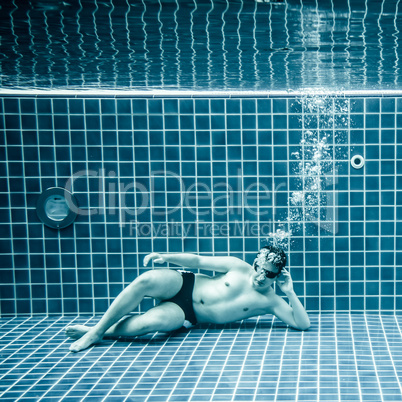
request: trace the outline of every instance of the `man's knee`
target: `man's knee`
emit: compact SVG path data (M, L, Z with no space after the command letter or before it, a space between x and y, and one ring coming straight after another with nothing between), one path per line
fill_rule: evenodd
M132 282L130 286L142 288L145 291L152 289L156 284L156 280L154 275L152 275L152 271L147 271L139 276Z
M129 287L137 291L141 291L144 295L163 300L169 299L177 294L182 285L182 276L177 272L173 270L159 270L159 269L145 272L136 278Z
M167 278L165 280L164 270L150 270L152 271L147 271L143 273L134 280L131 284L133 286L141 287L142 289L147 290L151 290L161 286L161 281L166 282Z

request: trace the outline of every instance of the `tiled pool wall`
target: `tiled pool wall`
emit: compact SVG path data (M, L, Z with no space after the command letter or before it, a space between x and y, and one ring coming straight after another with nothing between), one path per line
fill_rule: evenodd
M322 176L324 203L318 213L305 217L302 225L295 225L288 249L289 265L297 293L309 312L400 312L402 308L402 227L402 97L323 97L318 103L292 96L184 96L28 95L15 96L3 96L0 100L1 163L0 216L1 315L32 314L95 314L104 312L111 301L124 287L145 269L141 262L148 252L182 252L236 256L251 263L260 245L264 245L269 234L279 228L288 230L287 218L291 213L290 197L302 184L295 152L312 145L301 143L307 130L319 139L326 138L331 158ZM80 210L76 221L67 228L56 230L44 226L36 214L36 201L43 190L57 186L69 188L77 198ZM358 153L366 159L362 170L351 167L350 158ZM153 305L153 300L145 300L140 307L143 312Z

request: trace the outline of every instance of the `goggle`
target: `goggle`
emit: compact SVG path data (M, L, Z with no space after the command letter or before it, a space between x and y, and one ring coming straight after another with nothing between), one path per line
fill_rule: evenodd
M264 273L267 278L272 279L276 278L280 273L281 272L275 272L269 271L264 269ZM256 262L254 265L255 272L257 270L259 266Z

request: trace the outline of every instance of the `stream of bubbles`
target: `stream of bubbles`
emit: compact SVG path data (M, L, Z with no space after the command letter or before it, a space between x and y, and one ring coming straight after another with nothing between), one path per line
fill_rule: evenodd
M325 228L326 223L330 229L332 222L328 223L326 214L328 210L328 193L326 189L327 185L333 183L334 161L334 148L336 132L335 127L348 127L349 105L348 101L344 99L340 100L332 95L307 95L296 100L301 107L300 124L302 128L301 140L296 150L292 152L291 158L293 169L288 173L296 177L296 189L289 194L287 221L275 222L276 230L268 235L267 243L275 245L287 251L291 245L292 237L295 233L302 234L306 227L306 223L310 222Z

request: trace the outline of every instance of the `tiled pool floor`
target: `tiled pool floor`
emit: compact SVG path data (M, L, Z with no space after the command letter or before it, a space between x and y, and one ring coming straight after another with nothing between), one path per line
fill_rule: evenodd
M67 351L72 340L65 337L64 328L72 323L96 322L97 317L21 317L0 319L0 401L9 401L193 401L402 401L402 316L376 315L323 314L311 315L312 327L307 333L291 330L278 321L266 316L229 325L196 327L189 331L179 331L171 335L161 334L117 341L107 339L97 346L76 354Z

